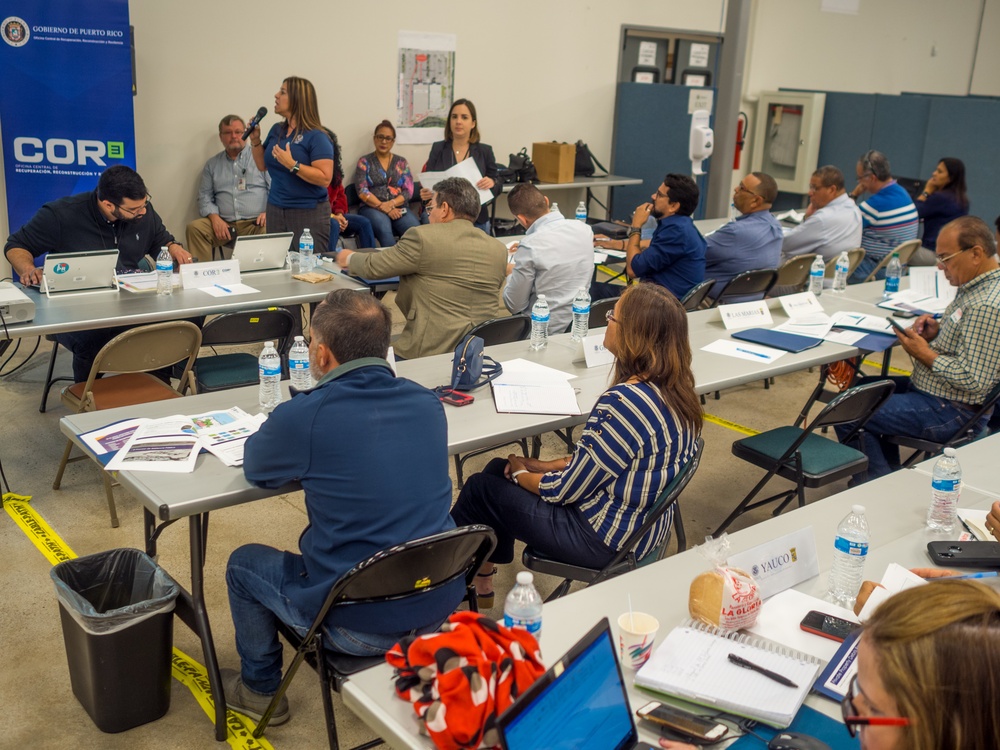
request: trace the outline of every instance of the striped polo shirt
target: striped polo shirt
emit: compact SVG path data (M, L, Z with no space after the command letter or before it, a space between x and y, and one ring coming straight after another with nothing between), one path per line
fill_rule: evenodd
M900 244L917 238L919 218L915 205L907 192L893 180L881 190L859 205L863 222L861 246L866 252L866 258L874 258L879 261Z

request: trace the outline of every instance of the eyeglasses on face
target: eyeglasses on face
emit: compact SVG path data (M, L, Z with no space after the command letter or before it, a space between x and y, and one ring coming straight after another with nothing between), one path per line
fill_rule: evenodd
M116 208L132 217L135 217L145 213L151 200L151 196L147 194L144 202L142 206L132 209L127 208L119 204L114 204Z
M963 248L956 252L949 255L945 256L936 255L936 264L943 266L950 262L951 260L972 248Z
M654 194L654 198L670 199L668 194L663 192L658 188Z
M860 693L857 674L851 679L847 693L841 703L843 723L852 737L857 737L858 727L871 726L910 726L910 719L903 717L875 716L859 716L854 701Z
M736 193L745 192L753 196L757 197L761 197L761 196L748 188L741 182L739 182L734 191Z
M376 141L389 143L394 142L396 136L390 135L378 134L374 136Z
M611 309L606 312L605 316L606 322L610 323L611 322L617 322L617 319L614 314L614 310Z

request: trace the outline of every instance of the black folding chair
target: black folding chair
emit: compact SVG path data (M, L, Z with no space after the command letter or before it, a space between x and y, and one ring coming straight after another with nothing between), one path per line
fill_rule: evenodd
M758 295L756 299L763 299L779 277L777 269L757 269L741 273L732 278L712 302L710 307L716 307L735 297Z
M384 603L425 596L458 580L464 580L467 600L472 611L478 611L474 583L476 573L492 553L497 541L491 528L481 525L470 525L411 541L379 552L356 565L335 582L307 633L302 637L279 620L279 633L297 650L271 702L253 732L255 739L263 736L271 717L304 659L319 673L330 750L338 750L339 746L331 690L338 690L350 675L384 662L384 656L370 657L351 656L325 650L323 639L323 623L331 609L359 604ZM371 748L383 743L379 738L354 749ZM451 612L439 612L431 619L435 622L447 616Z
M589 324L589 328L599 328L607 326L606 315L608 311L612 310L620 298L618 297L606 298L593 302L590 309Z
M686 312L690 312L698 310L701 306L707 295L716 282L716 279L706 279L689 290L680 301Z
M474 327L468 334L483 338L485 346L489 346L519 341L527 340L530 334L531 324L530 316L525 314L519 314L510 316L488 320ZM505 445L517 444L521 447L522 455L529 456L529 450L526 437L510 442L476 450L464 455L454 454L458 489L464 487L464 464L471 458L494 450Z
M940 442L931 441L907 436L883 436L884 441L906 448L912 449L913 453L901 464L901 468L908 468L924 458L928 458L941 452L947 447L957 447L970 443L979 438L985 436L987 429L976 431L976 425L1000 400L1000 382L998 382L988 394L985 401L968 420L959 427L947 440Z
M273 340L278 354L284 354L290 345L289 339L294 329L295 316L286 308L267 308L232 312L221 315L207 322L202 329L202 347L208 347L241 345ZM255 355L244 352L233 352L198 357L193 368L199 392L210 392L258 383L258 361Z
M863 470L868 466L868 456L846 443L862 435L864 425L892 394L895 385L890 381L875 381L846 390L831 401L805 429L795 426L784 426L735 441L732 446L733 455L766 470L765 475L712 534L716 538L742 513L781 499L781 503L771 514L777 516L797 496L799 508L805 505L805 487L816 488ZM757 502L752 500L775 474L794 482L794 487ZM842 443L813 433L818 429L848 423L857 423Z
M636 558L635 549L648 532L666 513L673 510L673 522L678 528L678 552L683 551L686 544L683 534L679 511L676 504L681 493L691 480L698 468L704 443L699 437L691 457L659 495L648 512L644 521L624 542L621 549L610 562L601 569L597 569L561 562L529 547L524 548L521 561L525 567L535 572L558 576L564 579L545 601L551 601L567 593L574 580L592 585L661 559L669 537L669 530L664 540L641 559Z

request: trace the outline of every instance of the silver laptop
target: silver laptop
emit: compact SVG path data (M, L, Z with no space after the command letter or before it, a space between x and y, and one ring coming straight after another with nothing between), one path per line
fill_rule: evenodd
M241 273L279 269L284 268L293 237L293 232L243 236L237 237L233 251L232 258L239 261Z
M117 291L115 270L118 262L119 253L117 249L86 251L88 252L47 254L43 269L43 291L49 296L72 292L89 292L107 290Z

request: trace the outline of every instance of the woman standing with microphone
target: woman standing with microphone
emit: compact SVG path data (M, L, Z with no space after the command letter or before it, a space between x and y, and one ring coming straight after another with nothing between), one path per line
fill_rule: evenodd
M291 248L297 249L302 230L308 228L314 239L314 248L323 249L328 247L330 230L330 206L326 189L332 181L334 166L334 148L320 121L315 90L311 81L294 76L285 79L275 97L274 112L285 119L273 126L262 141L259 126L255 127L250 136L254 161L261 171L267 170L271 183L266 211L266 222L269 233L294 232Z

